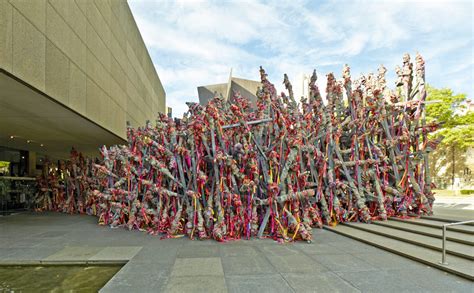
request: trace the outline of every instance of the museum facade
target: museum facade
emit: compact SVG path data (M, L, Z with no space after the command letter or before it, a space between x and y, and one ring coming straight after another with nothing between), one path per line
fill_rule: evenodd
M126 121L135 126L144 125L146 120L154 120L158 112L164 113L166 108L166 95L128 4L126 0L104 1L65 1L43 0L31 1L1 0L0 5L0 161L9 161L15 166L17 175L35 175L40 161L45 156L55 159L67 158L71 146L89 156L95 156L99 146L126 142Z
M221 96L225 101L230 100L233 95L239 93L242 97L250 100L253 106L255 106L257 99L256 95L257 91L261 85L261 81L256 81L240 78L234 77L232 74L232 70L231 68L227 83L214 84L210 85L206 85L197 87L199 102L202 105L206 105L212 98Z

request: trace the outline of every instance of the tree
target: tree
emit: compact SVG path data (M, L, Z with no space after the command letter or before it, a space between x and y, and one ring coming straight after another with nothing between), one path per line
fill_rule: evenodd
M451 170L451 184L454 185L456 171L463 170L465 166L465 153L467 149L474 146L474 112L470 111L466 111L466 106L467 96L464 94L454 94L450 88L438 89L428 86L427 89L428 94L427 101L439 101L426 106L426 118L427 122L438 121L441 125L440 129L431 135L432 139L442 138L441 142L432 157L431 169L433 173L433 177L436 177L444 167L445 171Z

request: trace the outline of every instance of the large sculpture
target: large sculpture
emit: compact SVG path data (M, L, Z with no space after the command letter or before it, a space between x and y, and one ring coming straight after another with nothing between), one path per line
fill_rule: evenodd
M424 86L424 61L420 55L416 56L415 76L407 53L403 59L403 69L396 69L399 76L396 90L387 89L385 77L386 69L381 65L377 75L370 74L353 82L348 65L344 66L342 80L338 81L333 74L328 74L325 100L316 86L317 72L313 72L309 86L309 98L296 102L290 82L285 74L284 83L289 94L277 95L274 85L270 83L264 70L260 69L262 87L257 94L257 108L251 108L250 102L236 93L228 103L218 96L205 106L189 103L189 112L181 119L174 120L160 114L154 127L151 123L137 129L128 127L128 145L100 149L104 160L88 173L99 188L88 188L86 194L75 193L81 183L73 179L64 195L66 211L83 210L80 203L85 203L87 211L98 216L100 223L114 227L123 226L169 237L213 238L219 241L253 237L270 237L278 241L311 240L311 228L343 222L382 220L392 216L406 217L410 214L429 214L434 200L428 166L428 154L436 143L428 141L427 134L438 126L425 124L424 115L426 92ZM68 173L77 177L73 166ZM71 197L77 200L71 205Z

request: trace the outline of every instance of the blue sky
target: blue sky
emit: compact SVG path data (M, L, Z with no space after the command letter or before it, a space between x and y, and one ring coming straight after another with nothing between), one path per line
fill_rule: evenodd
M388 69L389 86L393 86L395 79L394 67L400 65L404 52L411 53L413 59L417 50L424 56L426 63L426 81L436 87L450 87L456 92L466 93L472 100L474 93L474 40L473 1L306 1L302 0L282 1L149 1L129 0L129 4L167 95L167 105L173 108L173 114L180 117L186 109L185 101L197 101L197 86L226 82L232 67L234 76L258 80L258 69L261 64L269 75L270 79L280 91L283 74L287 73L291 79L303 73L310 74L315 67L319 77L318 83L324 91L326 73L333 72L340 78L343 64L349 64L354 78L363 73L376 72L380 63Z

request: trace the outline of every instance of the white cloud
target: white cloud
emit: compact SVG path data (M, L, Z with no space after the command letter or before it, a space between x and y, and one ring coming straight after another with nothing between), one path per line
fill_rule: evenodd
M408 52L414 54L418 49L427 60L427 81L438 87L451 87L455 90L473 95L472 60L462 60L472 58L473 35L472 30L473 23L472 4L468 1L376 1L362 0L349 2L297 0L291 1L241 1L129 1L131 8L143 38L150 51L167 94L167 104L173 108L175 116L180 116L186 108L184 101L197 100L197 86L216 83L226 82L231 66L235 76L258 80L258 66L263 65L272 81L280 91L281 87L283 72L294 78L302 73L311 74L313 68L318 69L319 84L325 87L325 75L332 70L339 77L344 62L351 65L353 76L358 76L360 72L375 71L381 62L389 69L389 77L394 78L393 69L396 64L400 64L403 53Z

